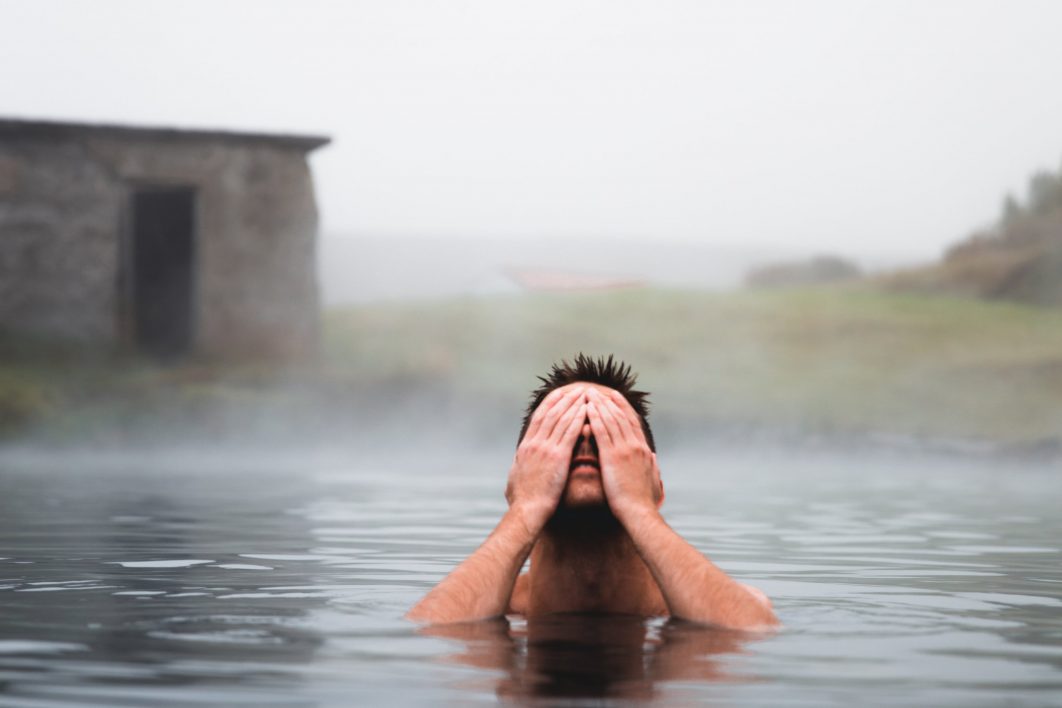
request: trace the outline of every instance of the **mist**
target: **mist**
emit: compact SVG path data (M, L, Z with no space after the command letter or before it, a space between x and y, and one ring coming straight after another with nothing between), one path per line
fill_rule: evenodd
M425 412L418 428L515 418L536 375L577 352L624 355L653 392L660 414L710 439L716 429L818 435L967 441L972 447L1042 446L1054 438L1054 309L1006 310L1007 304L1049 305L1055 225L1050 194L1061 151L1060 53L1052 31L1060 12L1053 3L994 4L706 3L537 5L533 10L482 3L234 3L153 8L118 1L92 5L66 2L3 5L12 35L0 50L0 72L8 72L0 114L16 119L265 135L313 136L305 168L308 187L246 187L252 197L237 223L210 206L216 224L272 224L279 232L292 216L265 209L298 198L300 247L229 250L254 256L215 264L195 293L215 292L237 265L258 259L267 270L232 289L243 315L223 321L230 306L198 305L198 357L157 368L123 345L113 367L108 304L98 304L91 335L11 328L5 347L13 363L6 403L12 435L133 439L126 428L152 430L152 440L201 433L305 440L309 430L356 428L359 415L376 422ZM10 323L67 317L10 304L48 276L29 271L50 259L34 254L33 229L53 229L78 208L72 203L45 219L37 203L11 208L6 226L24 250L9 259ZM298 341L305 356L255 363L256 334L237 355L206 342L240 321L273 328L269 342ZM226 200L230 183L276 172L235 162L207 199ZM22 158L17 145L0 170L0 187L18 195ZM969 241L992 245L957 261L949 254ZM108 264L113 247L100 243L85 260ZM106 270L95 270L96 287L109 299ZM1028 202L1028 216L1012 220L1012 205ZM100 211L96 229L121 221ZM298 291L280 293L275 284L298 281Z
M0 50L4 86L0 113L17 117L327 134L336 142L314 157L325 251L370 235L499 240L542 237L694 242L724 248L838 253L849 258L919 261L935 258L950 243L993 219L1005 192L1020 190L1030 170L1062 155L1059 53L1053 30L1062 18L1052 2L851 3L834 1L806 3L544 3L528 9L479 2L195 3L146 8L141 3L8 2L2 7L11 35Z
M779 704L1041 705L1062 689L1058 467L1062 444L1062 5L1047 0L718 2L255 1L0 1L0 539L0 697L27 704L457 705L539 697L661 705ZM743 632L668 614L529 618L492 608L492 619L416 628L402 616L511 515L506 490L529 397L553 368L581 355L622 361L645 393L658 457L634 445L665 491L653 498L670 531L705 557L690 563L759 587L783 625L770 632ZM605 482L613 475L596 440L599 518L633 539ZM521 556L493 588L512 610ZM641 547L624 551L662 589Z

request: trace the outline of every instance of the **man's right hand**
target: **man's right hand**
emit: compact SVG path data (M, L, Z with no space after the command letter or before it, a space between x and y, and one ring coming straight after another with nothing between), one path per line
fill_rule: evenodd
M585 386L574 385L553 390L535 410L523 439L518 447L509 476L506 494L511 510L517 513L531 534L537 536L555 510L566 486L573 449L587 415Z
M509 608L517 577L538 536L557 506L566 486L573 449L587 414L585 386L572 385L551 392L536 409L517 451L509 477L506 495L510 508L498 525L478 549L439 583L406 614L407 618L419 622L442 623L462 622L500 616Z

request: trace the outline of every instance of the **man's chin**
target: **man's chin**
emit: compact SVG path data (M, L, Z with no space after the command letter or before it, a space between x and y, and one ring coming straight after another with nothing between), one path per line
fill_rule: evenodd
M607 506L607 501L602 486L598 480L572 480L567 487L561 501L561 506L570 509L590 508Z
M554 534L567 535L573 534L580 538L588 538L596 533L611 532L619 528L619 523L612 513L600 484L570 485L549 522L549 528Z
M578 495L573 495L562 500L560 507L569 510L574 510L592 508L608 508L607 501L602 497L598 497Z

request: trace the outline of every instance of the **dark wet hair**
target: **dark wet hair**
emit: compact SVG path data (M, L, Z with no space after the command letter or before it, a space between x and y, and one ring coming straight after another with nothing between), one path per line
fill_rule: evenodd
M578 353L571 364L566 360L554 364L548 375L538 377L543 384L533 391L523 419L518 441L522 441L527 431L533 413L551 391L571 383L586 382L603 385L618 391L630 404L639 417L644 435L650 449L655 452L655 442L647 419L649 414L648 393L634 389L637 377L631 370L631 366L617 359L611 354L606 358L602 356L596 359L583 353Z

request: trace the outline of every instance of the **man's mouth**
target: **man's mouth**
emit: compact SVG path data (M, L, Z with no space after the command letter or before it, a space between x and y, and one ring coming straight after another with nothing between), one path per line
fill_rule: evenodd
M596 472L600 472L600 465L598 460L596 457L588 456L577 456L572 459L572 462L570 468L570 472L574 472L582 469L589 468Z

